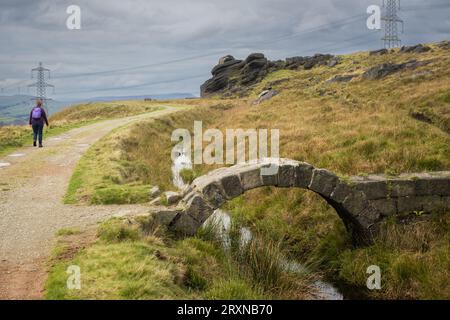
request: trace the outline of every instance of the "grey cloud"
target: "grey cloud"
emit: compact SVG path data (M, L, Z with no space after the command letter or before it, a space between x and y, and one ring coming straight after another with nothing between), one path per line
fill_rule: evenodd
M57 87L56 97L61 99L93 96L105 92L95 90L122 86L127 87L141 83L151 83L174 79L183 79L201 74L205 74L205 79L194 79L109 92L114 95L123 95L178 91L198 93L199 84L208 77L211 68L222 54L229 53L241 58L254 51L263 51L270 59L279 59L287 56L312 54L318 52L344 53L359 50L375 49L381 46L381 32L368 31L365 26L365 12L368 5L381 4L381 0L347 0L343 1L321 0L227 0L169 0L161 1L135 0L131 1L117 0L1 0L0 8L0 87L19 81L26 80L30 69L41 60L57 74L85 73L144 65L214 52L218 55L149 68L82 78L56 78L51 80ZM405 34L401 35L406 44L428 41L436 41L450 38L450 5L447 0L422 1L411 0L404 4L404 10L399 13L405 20ZM82 8L82 31L70 31L65 28L66 8L73 3ZM331 24L344 19L345 23Z

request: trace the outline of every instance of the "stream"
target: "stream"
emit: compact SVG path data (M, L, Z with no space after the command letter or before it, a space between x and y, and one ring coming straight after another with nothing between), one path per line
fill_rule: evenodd
M220 233L225 247L229 245L229 238L228 234L231 226L231 217L229 213L221 209L217 209L206 221L205 224L212 224L219 227ZM187 187L179 173L184 169L192 169L192 163L183 150L181 150L177 153L177 157L173 163L172 167L173 181L174 185L181 190ZM315 280L313 284L315 291L315 296L320 300L343 300L344 296L336 287L329 283L322 280ZM300 263L294 260L290 260L286 259L283 263L283 269L288 272L303 274L308 271L306 267ZM243 226L240 230L241 238L241 244L244 245L249 242L252 237L252 233L250 229Z

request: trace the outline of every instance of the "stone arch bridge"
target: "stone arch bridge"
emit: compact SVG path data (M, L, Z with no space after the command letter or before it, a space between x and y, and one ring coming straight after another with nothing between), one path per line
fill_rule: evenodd
M301 188L310 190L318 194L328 202L335 210L344 223L356 244L370 244L376 235L381 222L389 216L403 216L411 213L415 216L419 213L433 213L450 208L450 171L441 172L404 174L397 176L372 175L361 177L341 178L328 170L316 168L309 164L288 159L268 159L256 164L240 164L230 167L218 169L196 179L184 192L182 200L176 207L154 212L160 222L167 225L174 232L188 236L193 235L212 213L227 201L239 196L249 190L265 186L273 186L283 188ZM276 172L261 174L263 169L271 166L277 168Z

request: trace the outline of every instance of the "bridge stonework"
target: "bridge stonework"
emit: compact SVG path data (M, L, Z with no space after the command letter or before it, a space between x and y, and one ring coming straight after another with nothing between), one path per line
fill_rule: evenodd
M353 177L344 179L325 169L318 169L307 163L286 159L273 159L269 158L255 164L241 164L215 170L194 180L184 193L184 197L177 207L154 212L160 221L168 226L171 231L187 236L194 235L198 229L214 211L227 201L239 196L249 190L266 186L271 186L283 188L301 188L310 190L318 194L328 202L335 210L344 223L356 244L370 244L376 236L381 222L388 217L406 215L412 213L433 213L450 208L450 171L442 172L407 174L396 176L373 175ZM261 175L261 169L270 166L278 166L277 172L271 175Z

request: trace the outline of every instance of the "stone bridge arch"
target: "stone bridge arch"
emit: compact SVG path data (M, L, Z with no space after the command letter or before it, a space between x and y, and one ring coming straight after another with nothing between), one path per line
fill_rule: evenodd
M271 186L283 188L300 188L310 190L318 194L332 206L342 220L356 244L370 244L376 235L381 221L388 216L399 215L416 211L432 212L446 208L450 208L450 172L423 173L403 175L396 177L387 177L379 175L375 175L364 177L354 177L344 180L328 170L316 168L310 164L289 159L276 159L268 158L258 163L252 164L240 164L215 170L194 180L184 193L183 198L177 207L159 212L163 217L164 222L172 231L187 236L193 236L210 215L227 201L239 196L249 190L266 186ZM278 168L274 172L261 174L267 167Z

